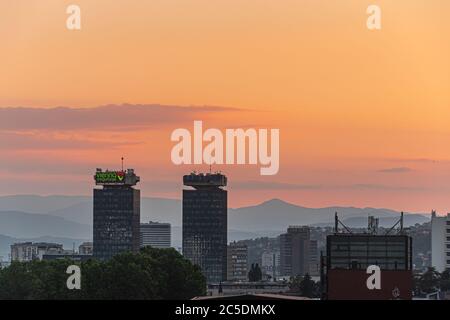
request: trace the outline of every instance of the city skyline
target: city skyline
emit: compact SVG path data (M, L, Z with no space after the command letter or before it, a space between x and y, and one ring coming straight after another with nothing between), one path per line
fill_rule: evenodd
M346 206L388 208L400 211L445 213L449 211L450 133L448 126L450 95L450 44L446 41L450 23L443 15L450 9L450 3L442 1L425 5L420 1L378 1L383 10L383 29L372 33L366 27L368 1L349 0L342 4L322 0L311 2L241 1L239 6L228 1L165 1L114 3L107 1L76 0L82 11L82 31L68 31L65 24L68 1L19 1L0 4L0 35L2 43L0 85L0 176L9 182L0 186L0 194L52 194L87 195L91 185L90 172L96 167L119 169L122 155L126 166L137 168L144 179L141 188L143 196L181 198L179 176L194 170L209 171L209 166L175 166L170 160L170 133L177 128L190 128L194 120L201 120L207 128L280 128L280 170L276 176L261 177L256 166L213 166L213 171L220 170L230 178L230 207L241 207L276 198L307 207Z

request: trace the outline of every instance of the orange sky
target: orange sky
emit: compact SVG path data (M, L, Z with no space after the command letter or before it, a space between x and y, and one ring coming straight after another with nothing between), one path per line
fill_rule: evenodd
M192 128L193 120L203 120L206 127L231 128L238 127L279 128L281 140L281 166L278 176L260 177L258 167L217 167L229 175L230 206L253 204L276 197L306 206L343 205L385 207L401 210L429 212L433 207L442 213L450 211L450 36L450 2L446 0L400 0L396 1L330 0L114 0L17 0L0 2L0 117L1 177L11 182L0 185L0 194L90 194L95 167L119 166L121 156L141 174L143 195L149 196L180 197L181 176L194 167L175 167L170 160L170 131L180 127ZM69 117L52 121L56 111L44 110L51 107L91 108L129 103L113 110L127 118L127 109L139 113L135 118L126 120L128 127L106 122L100 127L85 124L85 113L77 110ZM382 31L369 31L366 27L366 7L376 3L382 7ZM82 9L82 31L66 30L66 6L77 3ZM45 127L33 125L28 113L17 110L19 106L37 108L43 112ZM172 106L149 114L134 110L136 104ZM200 110L189 108L181 112L173 106L218 106L237 109Z

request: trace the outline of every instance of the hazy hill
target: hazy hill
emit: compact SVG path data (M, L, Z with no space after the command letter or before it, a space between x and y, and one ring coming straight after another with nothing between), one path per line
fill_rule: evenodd
M387 209L344 207L308 208L291 204L278 199L273 199L257 205L233 209L229 209L229 228L249 232L265 230L284 230L286 226L295 224L304 225L332 225L334 220L334 213L338 212L340 218L351 226L364 226L368 216L373 215L380 218L380 224L384 226L389 224L399 217L399 212ZM8 196L0 197L0 211L19 211L33 213L42 213L86 225L92 225L92 198L85 196L48 196L44 197L24 195L22 196ZM176 199L167 199L143 197L141 201L141 221L160 221L169 222L175 226L181 226L181 201ZM410 213L405 213L405 225L425 222L429 220L429 215ZM45 211L42 209L50 209Z
M400 217L400 213L392 210L386 209L343 207L309 208L293 205L278 199L273 199L258 205L234 209L230 209L229 220L230 227L239 230L285 230L288 225L333 225L335 212L337 212L341 220L349 224L350 227L366 226L369 214L380 218L380 227L395 221ZM420 214L415 214L405 213L405 226L417 223L429 222L429 218Z
M47 236L82 239L92 239L92 198L85 196L49 196L45 197L24 195L22 196L8 196L0 197L0 234L18 238L26 238ZM275 236L286 230L289 225L301 225L332 226L334 222L334 213L337 212L344 223L350 227L365 227L367 223L367 216L372 215L380 219L380 226L387 227L392 226L398 219L401 213L387 209L344 207L308 208L291 204L278 199L273 199L257 205L233 209L229 209L229 241L268 236ZM181 201L173 199L149 198L145 197L141 199L141 221L158 221L171 223L173 228L172 232L173 246L181 247ZM429 221L429 216L418 214L405 213L405 226L408 226Z
M83 202L90 201L90 197L84 196L67 196L59 195L49 196L27 195L15 195L11 196L0 196L0 211L19 211L33 213L48 213L48 212L64 208Z
M0 234L6 235L11 237L26 238L31 238L45 236L72 238L92 238L92 226L81 224L55 216L46 214L28 213L17 211L0 211Z
M173 199L153 198L141 198L141 221L146 222L150 221L169 222L175 225L181 225L181 201ZM62 217L69 220L84 224L92 224L93 219L92 214L93 207L92 202L92 198L88 197L83 197L80 202L72 204L66 207L59 208L48 212L51 215ZM0 209L1 207L1 199L0 201Z

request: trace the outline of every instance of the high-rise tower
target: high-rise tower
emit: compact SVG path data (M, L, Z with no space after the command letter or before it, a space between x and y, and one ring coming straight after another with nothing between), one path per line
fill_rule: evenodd
M213 174L193 174L183 176L183 181L184 185L194 188L189 190L183 190L183 255L193 263L199 266L209 283L217 283L226 280L227 276L227 191L223 189L227 184L227 177L219 173Z
M285 234L280 235L280 266L282 275L289 276L305 275L306 273L311 274L310 270L311 258L310 251L311 247L310 228L306 226L290 226Z
M94 218L93 227L94 231L93 238L93 254L94 258L105 260L109 259L119 253L127 251L138 252L140 244L140 190L132 188L140 181L139 177L135 174L133 169L129 169L125 171L103 171L98 168L95 177L96 185L103 187L94 189L94 197L93 214Z

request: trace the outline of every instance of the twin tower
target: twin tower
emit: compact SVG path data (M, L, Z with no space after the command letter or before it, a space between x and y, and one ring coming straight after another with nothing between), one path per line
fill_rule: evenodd
M183 183L187 188L183 190L182 216L183 248L183 255L194 264L199 266L206 278L208 283L218 283L226 280L227 274L227 192L224 188L227 184L227 177L219 173L211 174L200 174L192 173L183 177ZM94 216L93 253L94 257L101 260L107 260L119 253L129 251L138 253L140 242L140 190L133 188L140 180L132 168L125 171L104 171L97 169L94 179L98 188L94 188L93 218Z

